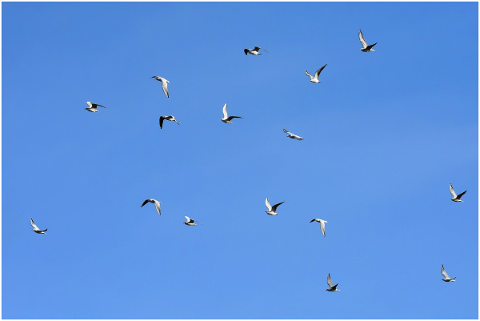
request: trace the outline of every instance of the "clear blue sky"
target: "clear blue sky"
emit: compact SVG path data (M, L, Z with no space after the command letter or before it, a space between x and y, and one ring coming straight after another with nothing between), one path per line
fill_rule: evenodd
M478 318L478 30L477 3L3 3L3 135L2 318L328 318ZM358 32L361 28L368 43L378 42L373 53L361 53ZM245 117L227 125L221 122L223 104L228 103L229 114ZM265 214L265 197L273 203L284 201L275 217ZM467 189L463 203L450 202L449 183L459 192ZM153 74L169 79L170 99L166 98ZM326 63L318 84L310 83L304 71L312 73ZM260 56L244 55L243 48L263 47L270 52ZM152 203L140 208L147 197L162 201L162 216L157 214ZM98 114L85 111L86 100L105 105ZM173 114L181 124L167 122L160 131L158 117ZM49 230L45 236L33 233L28 219ZM324 238L317 223L308 223L313 217L328 220ZM328 272L341 292L326 293ZM443 283L440 271L442 263L456 283ZM305 138L302 142L288 139L281 129L285 128ZM204 223L198 227L184 226L184 214Z

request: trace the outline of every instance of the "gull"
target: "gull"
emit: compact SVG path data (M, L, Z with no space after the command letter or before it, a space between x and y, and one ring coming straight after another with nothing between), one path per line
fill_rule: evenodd
M458 195L455 192L451 183L450 184L450 193L452 194L453 198L451 198L452 201L457 202L464 202L461 199L461 197L468 191L466 190Z
M36 225L32 218L31 217L30 222L31 226L33 227L33 231L38 234L46 234L45 232L49 229L41 230L36 226Z
M265 203L268 209L268 211L264 211L269 215L279 215L276 212L277 207L285 202L286 201L283 201L272 206L271 206L269 202L268 198L267 196Z
M164 120L173 121L174 121L179 125L178 121L176 119L173 115L168 115L170 116L161 116L159 119L160 128L162 129L163 123Z
M201 224L201 223L192 219L187 216L184 217L188 220L185 222L184 223L184 224L189 226L193 226L198 225L194 222L197 222Z
M441 272L444 277L443 281L448 282L455 282L456 277L453 278L453 279L449 277L449 276L446 272L443 266L443 263L441 267Z
M321 83L318 78L323 69L325 68L327 64L326 64L323 66L315 72L315 75L313 76L310 74L309 74L307 70L305 71L306 75L310 77L310 82L315 83Z
M223 113L224 117L220 120L225 123L231 123L231 120L235 118L242 118L244 117L236 116L228 116L227 111L227 104L225 104L223 108Z
M341 291L337 289L338 283L335 285L333 285L333 283L331 279L330 273L329 272L327 279L327 284L328 284L330 288L325 291L330 291L332 292L337 291Z
M167 86L167 83L169 83L169 81L162 77L157 76L153 76L150 78L155 78L157 80L162 82L162 87L163 91L167 97L168 98L169 98L169 94Z
M84 108L90 112L98 112L97 108L98 106L106 108L105 106L98 104L93 103L89 101L85 102L87 103L89 107L88 108Z
M253 55L260 55L262 54L258 51L261 49L267 52L268 52L268 51L260 47L256 46L255 45L254 49L244 49L245 55L247 55L249 53Z
M282 130L289 135L286 137L288 137L292 139L302 140L304 139L300 136L294 134L285 129Z
M363 52L367 52L374 51L376 50L372 49L377 43L377 42L372 45L367 45L367 43L364 38L363 35L362 31L360 29L359 33L359 37L361 44L362 42L363 48L361 48L359 49Z
M148 202L153 203L154 203L156 209L159 215L161 215L161 211L160 204L162 203L154 199L148 199L146 200L145 200L141 206L142 207L148 203Z
M324 237L326 236L325 233L325 223L329 223L327 221L320 219L316 218L314 219L313 219L309 222L311 223L315 221L320 223L320 227L323 235Z

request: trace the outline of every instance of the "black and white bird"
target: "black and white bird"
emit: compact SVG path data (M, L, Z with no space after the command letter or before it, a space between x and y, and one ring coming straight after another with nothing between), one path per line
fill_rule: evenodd
M329 223L327 221L320 219L317 218L313 219L309 222L311 223L315 221L319 223L320 223L320 228L322 233L324 237L326 236L325 231L325 223Z
M223 108L223 113L224 117L222 118L221 119L222 122L227 123L231 123L231 120L235 118L242 118L244 117L236 116L228 116L227 111L227 104L225 104Z
M455 192L451 183L450 184L450 193L452 194L453 198L451 198L452 201L457 202L464 202L461 199L461 197L468 191L466 190L458 195Z
M303 140L303 137L297 135L292 133L285 129L283 129L284 133L288 134L287 138L288 137L292 139Z
M265 203L265 204L268 209L269 210L265 211L268 215L278 215L278 213L276 213L276 211L279 205L283 204L286 201L283 201L272 206L271 206L267 196Z
M46 234L45 232L49 229L41 230L36 226L36 225L32 218L31 217L30 222L31 226L33 227L33 231L38 234Z
M188 217L189 216L185 216L185 217L187 221L185 222L184 223L184 224L189 226L193 226L198 225L194 222L200 223L201 225L201 223Z
M142 207L148 203L151 202L149 203L154 203L156 209L158 214L161 215L161 211L160 204L162 203L154 199L148 199L144 201L141 206Z
M328 64L326 64L323 66L315 72L314 76L312 76L306 69L305 71L306 75L310 77L310 82L315 83L320 83L322 82L318 80L320 74L326 66Z
M329 289L325 290L328 291L334 292L337 291L341 291L336 288L338 285L338 283L334 285L333 284L332 280L331 279L330 273L329 272L327 279L327 284L329 285Z
M102 107L106 108L105 106L98 104L93 103L89 101L86 102L89 107L88 108L84 108L90 112L98 112L97 107Z
M441 272L444 277L442 280L446 282L455 282L456 277L452 278L450 278L448 274L446 272L444 268L443 263L441 267Z
M168 80L162 77L157 76L153 76L150 78L154 78L162 83L162 87L163 91L167 97L168 98L169 98L169 94L168 90L167 85L169 82Z
M260 55L262 54L258 51L261 49L267 52L268 52L268 51L260 47L256 46L255 45L254 49L244 49L245 55L247 55L249 53L253 55Z
M166 120L170 121L174 121L179 125L178 121L176 119L173 115L168 115L170 116L160 116L159 121L160 126L161 130L163 126L163 121Z
M359 39L363 46L364 47L359 49L363 52L369 52L374 51L376 50L372 49L377 43L377 42L371 45L368 45L363 36L363 34L361 30L359 32Z

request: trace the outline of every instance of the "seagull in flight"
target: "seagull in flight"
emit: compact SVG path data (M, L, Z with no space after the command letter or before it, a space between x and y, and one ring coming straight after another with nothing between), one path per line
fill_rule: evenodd
M302 137L292 133L285 129L282 130L289 135L286 137L288 137L292 139L303 140L303 138Z
M364 47L359 49L363 52L367 52L374 51L376 50L372 49L377 43L377 42L372 45L368 45L363 36L363 34L361 30L359 32L359 39L363 46Z
M245 55L247 55L249 53L253 55L260 55L262 54L258 51L261 49L267 52L268 54L268 51L260 47L256 46L255 45L254 49L244 49Z
M148 199L144 201L141 206L142 207L148 203L151 202L149 203L154 203L156 209L158 214L161 215L161 211L160 204L162 203L154 199Z
M329 223L327 221L320 219L316 218L314 219L313 219L309 222L311 223L315 221L320 223L320 225L321 231L324 237L326 236L325 231L325 223Z
M452 194L453 198L451 198L452 201L457 202L464 202L461 199L461 197L468 191L466 190L458 195L455 192L451 183L450 184L450 193Z
M45 232L49 229L41 230L36 226L36 225L32 218L31 217L30 222L31 226L33 227L33 231L38 234L46 234Z
M227 111L227 104L225 104L223 108L223 113L224 117L220 120L225 123L231 123L231 120L235 118L242 118L244 117L236 116L228 116Z
M449 276L446 272L443 266L443 263L441 267L441 272L444 277L443 281L448 282L455 282L456 277L453 278L453 279L449 277Z
M93 103L89 101L85 102L87 103L89 107L84 109L88 110L90 112L98 112L97 107L102 107L106 108L105 106L98 104Z
M164 120L173 121L174 121L179 125L178 121L176 119L173 115L168 115L170 116L160 116L159 121L160 127L162 130L163 122Z
M327 64L326 64L323 66L315 72L315 74L313 77L311 74L310 75L306 69L305 71L306 75L310 77L310 82L315 83L321 83L318 78L323 69L325 68Z
M278 215L278 213L276 213L277 207L285 202L286 201L283 201L272 206L271 206L267 196L265 203L268 209L268 211L264 211L269 215Z
M198 225L194 222L200 223L201 225L201 223L192 219L187 216L184 217L188 220L185 222L184 223L184 224L189 226L193 226Z
M167 85L169 82L168 80L162 77L157 76L153 76L150 78L155 78L156 80L161 81L162 85L163 92L164 92L167 97L168 98L169 98L169 94L168 90Z
M329 289L325 290L328 291L332 292L339 291L341 291L336 288L338 286L338 282L336 285L333 285L333 283L331 279L330 273L329 272L327 279L327 284L329 285Z

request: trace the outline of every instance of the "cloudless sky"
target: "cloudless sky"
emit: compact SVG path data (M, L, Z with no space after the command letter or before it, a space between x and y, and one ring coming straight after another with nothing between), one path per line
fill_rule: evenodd
M3 129L2 318L183 318L315 318L478 318L478 3L22 3L4 2L2 6L3 74L2 125ZM228 113L245 117L227 125L221 122L223 104L228 103ZM265 214L265 197L273 203L284 201L275 217ZM371 53L360 52L359 28L368 43L379 42ZM170 99L166 98L153 74L169 79ZM458 193L468 189L461 204L450 201L449 182ZM318 84L310 83L304 71L313 73L326 63ZM162 201L162 215L158 216L152 203L139 207L147 197ZM260 46L270 51L259 56L245 55L242 49ZM85 111L86 100L107 106L96 114ZM181 125L166 121L160 130L158 116L173 114ZM41 229L49 228L46 235L34 234L28 220L32 217ZM313 217L328 220L324 238L317 223L308 223ZM341 292L326 292L328 272ZM444 283L440 272L442 263L455 283ZM192 227L182 224L186 215L204 224ZM287 138L282 128L304 137L303 142Z

